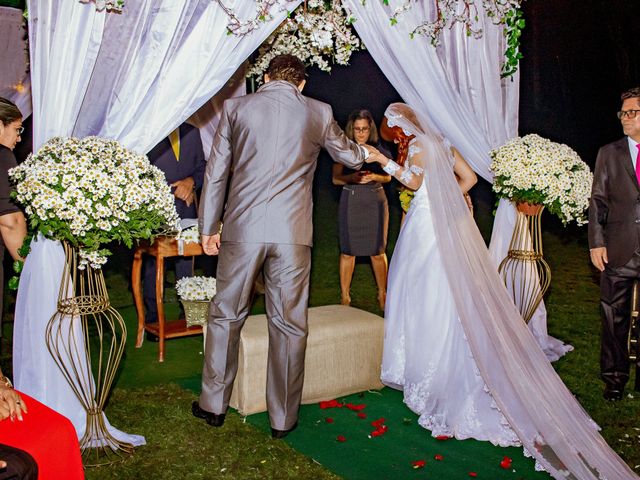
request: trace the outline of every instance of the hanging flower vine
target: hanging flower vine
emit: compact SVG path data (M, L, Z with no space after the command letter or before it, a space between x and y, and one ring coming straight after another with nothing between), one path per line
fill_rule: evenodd
M433 46L439 45L441 32L446 28L451 28L456 24L462 24L467 35L477 39L482 37L483 31L478 23L479 13L477 4L479 0L434 0L434 20L423 20L410 34L411 38L417 35L423 35L429 37ZM509 77L517 71L519 60L523 57L519 49L521 32L525 25L521 7L521 0L482 0L482 6L487 16L495 25L504 25L504 33L507 45L504 55L504 60L501 72L501 77ZM396 8L390 18L390 22L392 26L398 23L399 18L411 10L414 4L423 0L406 0L403 4ZM389 0L382 0L384 4L388 6Z
M340 0L309 0L300 5L260 47L258 57L249 70L246 76L255 76L260 78L267 68L271 59L277 55L287 53L295 55L308 65L314 65L324 71L331 72L331 64L347 65L352 53L364 47L355 33L352 26L354 19L345 9Z
M105 10L109 12L118 13L122 13L123 7L124 9L125 0L78 0L82 3L89 3L93 2L96 6L96 10L100 11Z
M321 70L330 71L332 62L346 66L353 52L365 48L353 29L352 24L356 19L343 5L341 0L309 0L301 4L265 42L259 50L259 55L249 71L247 76L261 76L272 57L282 53L291 53L301 58L306 64L318 66ZM445 28L451 28L456 24L462 24L468 36L481 39L483 32L478 22L481 8L495 25L503 25L507 44L501 75L507 78L515 73L522 55L519 49L522 30L525 25L521 8L521 0L482 0L479 7L480 0L432 0L434 4L434 20L424 20L411 32L409 36L424 35L430 38L432 45L438 46L441 33ZM258 28L261 23L272 18L270 11L277 5L282 10L287 2L282 0L261 0L256 2L257 12L255 18L243 22L222 0L216 0L230 19L228 27L230 34L245 35ZM397 24L400 18L412 10L413 6L426 0L406 0L394 10L390 18L391 26ZM379 0L388 6L390 0Z

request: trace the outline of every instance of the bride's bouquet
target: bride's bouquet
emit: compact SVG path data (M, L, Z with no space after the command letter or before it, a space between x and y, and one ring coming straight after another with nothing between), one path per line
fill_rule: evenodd
M138 154L126 149L116 141L95 137L87 137L82 139L54 137L17 167L10 170L8 174L16 185L15 199L24 206L29 219L30 227L42 233L45 237L68 242L78 249L81 269L88 264L99 269L106 261L111 252L104 246L113 241L119 241L131 248L135 239L149 239L162 231L172 231L177 229L178 216L174 204L174 198L163 172L150 164L146 156Z
M527 202L531 204L542 204L553 214L558 216L564 224L574 220L578 225L587 224L585 213L588 206L593 176L589 168L580 158L576 152L566 145L553 142L534 134L509 140L502 146L490 152L492 160L490 168L495 173L493 189L498 196L516 202Z

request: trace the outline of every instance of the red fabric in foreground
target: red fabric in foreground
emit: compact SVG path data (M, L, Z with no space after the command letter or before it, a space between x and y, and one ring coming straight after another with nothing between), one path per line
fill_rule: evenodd
M39 472L39 480L81 480L85 478L77 435L72 423L65 417L34 399L20 392L21 396L27 407L28 413L23 415L23 421L6 419L0 422L0 443L15 447L26 451L32 455L38 464Z

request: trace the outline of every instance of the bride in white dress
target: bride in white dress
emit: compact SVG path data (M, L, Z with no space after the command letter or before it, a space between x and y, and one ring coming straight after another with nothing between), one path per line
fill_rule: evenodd
M409 146L405 165L401 166L380 154L371 155L367 162L378 161L386 171L415 192L390 263L386 309L382 379L385 384L404 391L405 403L419 415L419 423L435 436L446 435L460 439L473 438L504 446L524 446L525 454L535 456L537 466L559 479L629 479L637 477L599 435L598 428L558 377L519 314L496 271L462 194L476 181L465 172L466 164L445 140L428 130L428 122L406 104L392 104L385 113L385 120L395 139ZM459 173L460 184L455 180L454 165Z

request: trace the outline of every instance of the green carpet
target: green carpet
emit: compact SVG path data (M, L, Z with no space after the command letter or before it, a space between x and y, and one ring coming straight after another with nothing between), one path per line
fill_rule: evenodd
M535 472L533 460L525 458L520 448L498 448L487 442L447 440L438 440L431 437L428 431L418 425L417 416L404 405L401 392L386 388L379 392L367 392L340 399L340 403L365 404L362 412L367 418L358 417L357 412L345 407L322 409L316 404L301 406L299 426L286 440L289 445L335 473L347 479L472 478L474 472L481 479L536 479L549 478L547 474ZM135 348L135 312L133 308L120 309L129 328L127 348L116 384L118 388L137 388L171 382L197 394L200 390L200 376L202 365L202 336L173 339L166 343L164 363L157 362L158 344L145 342L140 349ZM267 433L270 429L266 412L245 417L248 423ZM371 433L376 429L370 422L383 418L387 430L383 435L372 437ZM170 319L178 314L175 305L167 305L167 313ZM505 456L512 460L511 468L505 469L499 465ZM424 467L414 468L411 462L426 461ZM435 455L442 455L442 460L436 460ZM346 441L339 441L338 436L343 436Z
M292 447L317 461L330 470L347 479L418 479L473 478L473 473L480 479L539 479L550 478L546 473L535 472L533 459L523 457L522 448L499 448L488 443L471 440L459 441L454 439L438 440L432 437L428 431L418 425L417 416L403 404L401 392L386 388L379 392L366 392L339 399L341 403L367 406L361 411L367 418L360 418L356 412L344 407L323 409L317 404L302 406L300 413L299 427L285 439ZM269 429L267 413L247 416L247 422L263 430ZM370 434L377 429L371 423L383 418L387 431L378 437ZM512 460L511 468L504 469L500 465L505 456ZM414 469L413 462L425 460L424 467Z

